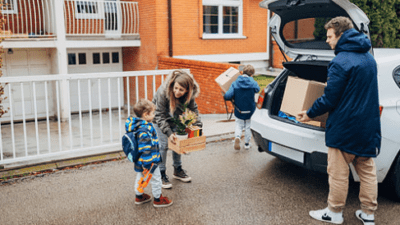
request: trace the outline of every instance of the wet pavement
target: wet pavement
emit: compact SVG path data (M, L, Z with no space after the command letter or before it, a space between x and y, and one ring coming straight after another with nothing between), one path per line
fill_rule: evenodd
M46 175L27 177L0 186L0 224L159 224L265 224L269 225L282 224L288 225L303 224L327 224L311 219L307 211L326 207L328 188L327 175L310 171L282 161L265 153L259 153L254 145L248 150L234 151L232 140L208 143L206 149L183 156L183 167L192 178L192 183L183 183L172 178L173 171L170 151L168 156L167 171L174 188L168 190L163 189L163 194L173 199L174 204L167 208L154 208L152 204L135 205L133 188L135 175L132 164L126 160L86 166L79 169L60 171ZM379 205L376 217L376 224L400 224L400 203L394 201L385 185L379 185ZM350 182L347 205L344 211L344 224L362 224L353 214L359 208L358 193L358 183ZM151 194L151 190L148 186L144 192Z

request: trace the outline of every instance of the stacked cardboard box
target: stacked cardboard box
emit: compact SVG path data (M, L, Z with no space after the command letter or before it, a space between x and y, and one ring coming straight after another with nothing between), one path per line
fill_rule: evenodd
M287 81L285 90L280 110L285 113L291 116L297 116L298 113L302 111L307 110L312 106L316 99L317 99L323 95L326 84L320 82L293 77L289 76ZM328 118L328 113L325 114L312 119L312 121L306 123L311 125L321 127L325 127L327 116Z
M228 91L231 85L240 75L241 74L240 71L232 67L231 67L215 79L216 83L220 86L223 91L226 92Z

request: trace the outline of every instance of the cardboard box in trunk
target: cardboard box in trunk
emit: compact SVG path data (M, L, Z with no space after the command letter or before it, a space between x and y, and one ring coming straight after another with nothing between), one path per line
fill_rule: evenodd
M292 116L296 116L300 112L304 110L308 110L312 106L316 99L323 95L326 84L320 82L309 80L289 76L287 81L285 90L281 106L281 111ZM328 113L311 119L314 121L322 122L320 126L325 123L328 116Z
M232 67L231 67L223 73L215 79L215 80L224 92L227 92L229 89L231 85L238 77L241 74L240 71Z
M206 148L206 136L199 136L201 137L196 137L185 139L178 139L176 143L177 144L173 144L168 138L168 148L172 150L179 154L185 153L202 150Z

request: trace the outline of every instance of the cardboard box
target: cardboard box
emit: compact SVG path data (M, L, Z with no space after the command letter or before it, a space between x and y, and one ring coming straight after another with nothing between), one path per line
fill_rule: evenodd
M304 124L308 124L313 126L325 128L326 127L326 123L325 122L315 121L311 121L307 122L304 122Z
M300 112L304 110L308 110L312 106L316 99L323 95L326 84L320 82L308 80L303 79L289 76L287 81L285 90L281 106L281 111L292 116L296 116ZM328 116L328 113L314 118L312 120L321 122L325 123Z
M196 137L185 139L178 139L176 143L177 144L173 144L169 139L168 142L168 148L172 150L179 154L197 151L202 150L206 148L206 136L199 136L201 137Z
M227 92L229 89L232 83L241 75L240 71L232 67L231 67L223 73L215 79L215 80L224 92Z

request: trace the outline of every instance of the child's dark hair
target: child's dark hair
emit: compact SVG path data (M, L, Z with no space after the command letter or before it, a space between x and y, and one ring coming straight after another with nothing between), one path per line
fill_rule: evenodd
M246 75L250 76L254 75L255 71L254 67L251 65L245 65L243 69L243 74L248 74Z
M133 109L137 117L142 117L145 112L148 113L149 113L154 110L155 110L155 106L154 103L146 99L141 99L134 105Z

